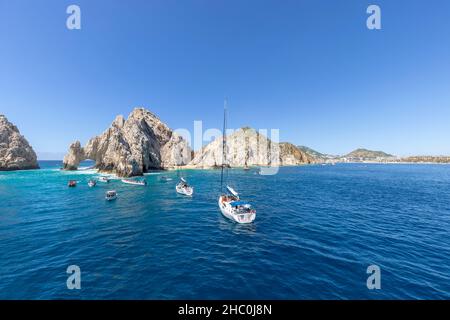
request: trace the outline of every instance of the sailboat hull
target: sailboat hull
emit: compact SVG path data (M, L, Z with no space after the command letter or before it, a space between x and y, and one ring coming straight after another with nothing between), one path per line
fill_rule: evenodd
M191 187L182 187L178 185L176 185L176 191L179 195L180 194L187 196L192 196L193 194L193 188Z
M219 197L218 206L219 204L219 209L220 209L223 216L237 223L244 224L251 223L255 220L256 216L256 212L244 213L239 213L234 209L227 203L222 201L222 197Z

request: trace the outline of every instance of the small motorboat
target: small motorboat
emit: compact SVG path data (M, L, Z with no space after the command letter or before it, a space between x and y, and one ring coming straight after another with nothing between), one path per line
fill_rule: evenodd
M109 190L111 191L107 191L106 194L105 199L108 201L112 201L117 199L117 192L114 190Z
M176 186L176 192L180 194L188 196L192 196L194 191L193 187L188 185L187 181L183 178L181 178L181 180Z
M68 183L68 187L76 187L77 183L77 181L75 180L70 180Z
M100 177L99 177L98 181L101 182L105 183L109 183L110 179L108 177L102 176Z
M277 172L273 170L276 170L276 168L272 167L260 167L258 173L260 175L273 175Z
M124 183L133 185L146 186L147 184L146 180L141 180L125 179L120 180Z
M91 179L90 181L89 179L88 186L91 188L96 186L96 181Z
M86 171L95 169L95 166L89 166L91 167L86 167L78 168L78 171Z
M173 179L169 177L165 176L161 176L159 179L160 182L165 182L172 181Z

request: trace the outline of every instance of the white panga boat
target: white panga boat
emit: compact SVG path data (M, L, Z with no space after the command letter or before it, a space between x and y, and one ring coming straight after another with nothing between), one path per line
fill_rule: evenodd
M271 168L269 167L259 167L259 169L258 174L261 175L270 175L270 172Z
M240 200L239 195L234 189L227 185L226 187L227 193L223 193L224 168L228 167L226 159L227 152L226 135L226 100L224 106L223 136L222 147L222 160L221 183L221 187L222 193L219 197L218 202L219 207L223 215L227 218L238 223L244 224L253 222L256 217L256 210L252 208L251 204L248 202Z
M141 180L125 179L120 180L124 183L133 185L146 186L147 184L146 180Z
M256 217L256 211L252 208L251 204L245 201L241 201L238 194L235 190L228 186L227 187L229 194L220 195L218 203L220 210L224 216L238 223L250 223L254 221Z
M108 183L109 183L110 179L109 178L104 176L100 176L98 180L99 182Z
M159 179L160 182L165 182L172 181L173 179L169 177L165 176L161 176Z
M193 187L188 185L187 181L183 178L181 178L181 180L176 186L176 192L187 196L192 196L194 191Z
M114 190L109 190L111 191L107 191L106 194L105 199L108 201L116 200L117 198L117 192Z
M92 179L90 180L89 180L88 185L90 188L91 186L91 188L96 186L96 181Z

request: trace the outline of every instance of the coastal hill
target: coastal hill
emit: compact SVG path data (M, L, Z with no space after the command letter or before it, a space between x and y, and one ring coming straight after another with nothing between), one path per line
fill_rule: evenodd
M103 172L110 172L123 177L138 176L152 169L164 169L187 164L191 158L191 150L186 140L174 132L155 115L144 108L135 108L126 120L121 116L117 116L109 128L102 134L91 139L83 148L78 140L70 145L68 154L64 158L62 167L66 170L76 170L80 162L87 159L94 160L96 168Z
M306 146L297 146L298 150L299 149L311 157L316 159L319 160L323 160L336 158L336 156L331 155L322 153Z
M265 136L254 129L246 127L239 129L227 136L226 164L231 167L258 166L272 166L295 165L313 163L314 159L290 143L277 143L272 141ZM189 163L188 167L203 168L214 168L222 166L223 160L223 150L222 137L219 137L210 143L199 151L195 153L194 159Z
M343 158L353 158L366 159L371 160L369 159L386 158L391 158L395 156L386 153L382 151L374 151L362 148L359 148L343 156Z
M298 148L317 161L326 163L331 162L335 163L338 162L366 162L401 163L450 163L450 156L412 156L400 158L382 151L374 151L362 148L357 149L343 156L334 156L322 153L305 146L298 146Z
M4 115L0 115L0 171L24 170L29 169L38 169L39 167L36 154L25 138L20 133L17 127L8 121Z
M382 151L375 151L362 148L357 149L345 155L333 155L322 153L308 147L304 146L298 146L298 148L304 152L309 156L313 158L318 162L328 163L345 162L353 161L358 162L368 161L369 162L397 162L398 158L395 156Z

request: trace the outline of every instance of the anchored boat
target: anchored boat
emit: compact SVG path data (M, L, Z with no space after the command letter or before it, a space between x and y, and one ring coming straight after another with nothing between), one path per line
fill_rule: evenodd
M220 210L224 216L238 223L250 223L254 221L256 217L256 211L252 208L251 204L245 201L241 201L238 194L235 190L228 186L227 187L229 194L220 195L218 203Z
M180 194L188 196L192 196L194 191L193 187L189 185L185 179L183 178L181 178L179 183L176 186L176 192Z
M256 217L256 210L252 208L251 204L248 202L240 200L239 194L232 188L227 185L226 187L227 193L223 192L224 173L224 169L228 167L226 159L227 150L226 131L226 100L224 106L223 136L222 147L222 157L221 180L221 190L222 194L219 196L218 203L220 209L223 215L227 218L238 223L244 224L253 222Z
M89 180L88 185L90 188L91 186L91 188L96 186L96 181L91 179L92 180Z
M77 181L75 180L70 180L68 183L68 187L76 187L77 183Z
M125 179L120 180L124 183L133 185L146 186L147 184L146 180L141 180Z
M172 181L173 179L169 177L165 176L161 176L159 179L160 182L165 182Z
M117 192L114 190L109 190L111 191L107 191L106 194L105 199L108 201L112 201L117 199Z
M98 181L101 182L105 183L109 183L110 179L107 177L102 176L100 177L99 177Z

